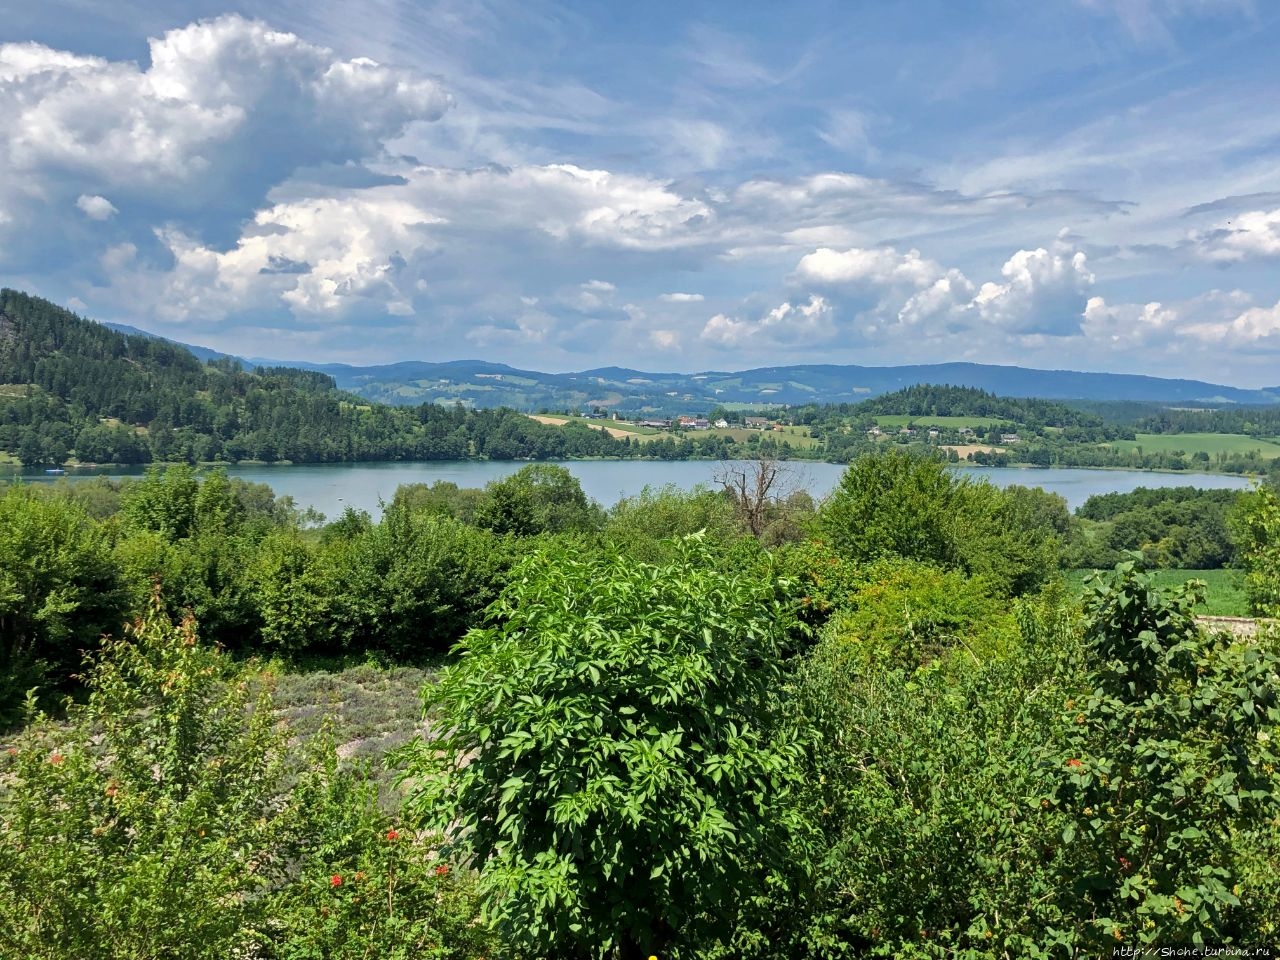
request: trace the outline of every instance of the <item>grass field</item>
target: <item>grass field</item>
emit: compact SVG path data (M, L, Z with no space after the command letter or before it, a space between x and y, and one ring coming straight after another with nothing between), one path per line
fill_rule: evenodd
M1197 612L1207 616L1231 616L1246 617L1250 614L1242 582L1243 574L1241 570L1227 569L1206 570L1162 570L1152 571L1156 584L1163 588L1182 584L1188 580L1197 579L1205 581L1207 585L1207 603ZM1066 572L1068 587L1077 596L1083 596L1085 579L1096 571L1089 570L1073 570Z
M953 428L968 427L972 429L988 430L999 425L1002 421L986 418L966 416L938 416L884 415L873 418L879 426L898 428L910 425L921 427L931 426Z
M1245 454L1257 450L1264 457L1280 457L1280 442L1234 434L1210 433L1184 433L1179 434L1137 434L1135 441L1117 441L1110 445L1117 449L1132 450L1139 448L1148 453L1169 453L1180 451L1190 454L1201 451L1213 456L1219 453L1230 454Z

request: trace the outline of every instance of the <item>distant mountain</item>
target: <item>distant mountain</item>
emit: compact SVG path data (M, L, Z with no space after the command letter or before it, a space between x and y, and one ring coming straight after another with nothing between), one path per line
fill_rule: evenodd
M853 402L918 384L944 384L979 388L1002 396L1068 400L1121 401L1193 405L1280 404L1280 387L1252 390L1199 381L1138 375L1045 370L967 363L878 367L847 365L801 365L686 374L607 367L557 375L480 361L409 362L365 367L338 364L291 364L332 375L339 388L379 402L403 405L431 401L480 407L509 406L526 410L601 407L622 412L700 411L719 405L755 406Z
M384 365L362 366L232 357L251 368L256 365L293 367L321 372L333 377L338 388L374 401L400 406L433 402L483 408L507 406L522 410L600 407L621 412L703 412L718 405L757 406L853 402L918 384L943 384L977 388L1008 397L1213 406L1280 404L1280 385L1261 389L1246 389L1188 379L1172 379L1140 375L1039 369L971 363L951 363L895 366L807 365L765 367L741 371L653 372L613 366L568 373L545 373L479 360L405 361ZM230 357L211 349L159 338L184 347L203 360ZM126 333L155 337L134 327L107 324Z

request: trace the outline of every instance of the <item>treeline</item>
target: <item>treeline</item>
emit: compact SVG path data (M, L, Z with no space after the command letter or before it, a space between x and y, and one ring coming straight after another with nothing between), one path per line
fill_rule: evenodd
M1113 567L1132 551L1142 551L1153 566L1176 569L1215 569L1232 565L1236 559L1236 549L1228 518L1242 496L1240 491L1178 487L1153 489L1141 488L1129 493L1114 493L1092 496L1077 510L1064 565L1070 568L1100 569Z
M1137 419L1136 428L1138 432L1174 434L1207 432L1238 434L1264 438L1274 438L1280 435L1280 407L1228 407L1213 409L1162 409Z
M1069 518L1060 497L966 481L935 460L892 449L858 459L827 503L727 492L652 491L603 512L560 469L538 464L478 492L440 484L402 489L379 524L353 512L317 532L302 529L256 489L170 470L119 490L103 484L79 498L13 490L2 500L3 571L30 569L39 581L5 584L2 628L88 645L104 600L123 590L128 627L85 667L84 702L60 723L38 718L0 757L0 908L14 956L361 957L748 958L1097 956L1128 947L1259 946L1280 933L1280 757L1273 738L1280 719L1280 637L1264 629L1247 643L1199 629L1193 589L1161 593L1132 561L1092 588L1082 610L1054 581ZM369 643L398 656L430 649L466 633L424 695L423 738L391 758L408 794L382 798L357 767L341 767L330 744L295 741L272 701L269 672L243 673L214 652L199 613L174 609L169 590L227 598L204 611L211 620L239 596L262 625L251 641L262 649ZM1260 612L1280 610L1280 500L1263 489L1235 513ZM1089 508L1100 524L1164 502L1146 494ZM210 562L219 539L244 542L234 564ZM99 561L92 581L72 557Z
M1031 428L1054 427L1076 427L1092 429L1102 425L1101 418L1056 402L1032 398L1001 397L977 388L922 384L877 396L848 407L850 413L877 415L906 415L925 418L932 416L970 416L1021 424Z

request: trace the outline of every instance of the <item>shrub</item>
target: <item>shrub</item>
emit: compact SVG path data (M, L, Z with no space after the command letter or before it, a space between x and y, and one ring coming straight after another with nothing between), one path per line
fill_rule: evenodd
M538 957L688 956L731 926L733 911L767 870L796 747L771 739L777 711L771 688L781 673L779 650L793 616L785 585L772 577L718 572L702 542L690 538L678 559L662 566L624 558L537 554L521 565L493 610L495 625L466 635L460 660L423 692L432 734L403 757L414 809L429 827L446 832L455 856L479 869L489 917L517 946Z

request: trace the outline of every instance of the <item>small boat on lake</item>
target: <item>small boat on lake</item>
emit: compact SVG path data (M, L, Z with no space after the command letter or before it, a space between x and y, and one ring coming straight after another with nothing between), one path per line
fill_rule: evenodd
M66 473L65 469L59 468L49 468L44 470L44 473L48 475L63 475Z

